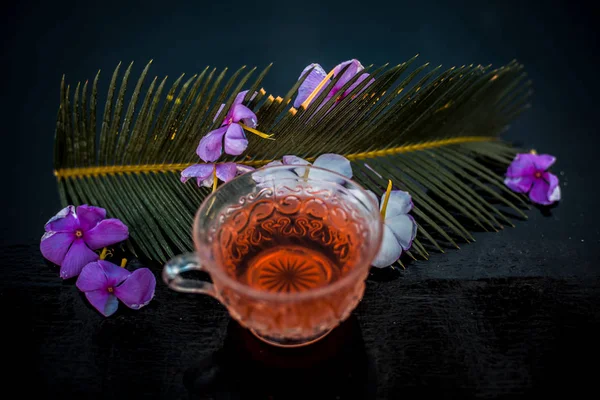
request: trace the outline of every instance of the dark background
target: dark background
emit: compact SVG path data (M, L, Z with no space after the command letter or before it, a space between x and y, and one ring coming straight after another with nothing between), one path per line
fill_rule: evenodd
M591 7L566 2L482 1L361 2L350 1L320 5L316 2L157 2L151 1L23 2L7 4L2 8L2 108L1 139L3 180L2 279L0 283L0 299L9 316L5 319L11 383L17 378L22 392L41 390L51 395L118 398L130 396L184 398L190 393L197 397L246 398L259 395L285 399L309 390L310 396L395 398L434 395L441 398L512 397L581 392L593 386L598 352L600 231L597 205L598 83L595 59L597 37ZM45 221L60 209L52 169L52 149L61 75L66 74L68 82L91 80L101 68L100 93L104 93L116 63L133 61L136 76L149 59L155 59L149 75L193 75L208 65L218 68L275 64L263 86L275 95L288 89L308 63L319 62L328 70L340 62L354 57L366 64L401 63L419 52L420 61L447 67L472 63L502 65L515 58L524 64L535 88L531 109L517 120L504 137L558 157L554 170L561 180L563 200L547 213L533 208L528 221L496 234L475 234L478 242L410 265L406 271L374 274L368 281L366 297L340 335L347 340L328 341L324 347L343 349L285 356L287 369L277 365L279 354L253 345L214 300L172 293L159 282L155 301L137 313L121 308L116 315L106 320L90 308L71 282L61 282L56 269L44 263L37 249Z

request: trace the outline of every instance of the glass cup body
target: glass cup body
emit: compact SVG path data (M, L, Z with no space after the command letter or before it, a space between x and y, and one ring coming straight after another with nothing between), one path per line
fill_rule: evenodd
M272 344L282 346L299 346L318 340L347 318L362 298L371 262L379 250L382 233L382 222L377 201L356 183L333 172L310 166L281 165L259 169L242 175L223 185L205 199L195 217L193 232L196 253L179 256L166 265L163 272L163 280L176 291L210 294L226 307L233 318L260 338ZM317 238L317 243L334 248L341 274L329 283L313 288L303 286L301 290L267 291L248 284L238 277L238 262L254 241L270 241L275 244L296 240L301 242L304 237ZM203 270L211 276L212 283L184 278L181 273L190 270ZM319 263L318 257L307 256L304 261ZM282 244L283 254L292 247ZM334 232L345 232L341 236Z

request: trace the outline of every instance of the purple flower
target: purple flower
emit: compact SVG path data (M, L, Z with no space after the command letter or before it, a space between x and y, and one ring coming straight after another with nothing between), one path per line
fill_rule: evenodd
M349 178L353 177L350 161L341 155L329 153L321 155L314 160L313 166L335 172ZM259 169L253 175L254 180L259 183L263 183L267 180L277 179L296 178L304 175L306 169L301 167L288 170L272 171ZM280 160L272 161L263 167L282 165L311 165L308 161L293 155L286 155ZM321 171L309 169L308 178L315 180L331 180L331 175L325 174Z
M238 164L231 162L219 163L196 164L186 168L186 169L181 172L181 181L185 183L189 178L196 178L198 186L212 187L215 183L214 179L215 177L224 182L227 182L233 179L236 175L248 172L254 169L253 167Z
M249 108L241 104L247 92L243 91L238 94L222 123L221 127L206 134L201 140L196 151L199 157L206 162L214 162L221 156L224 146L226 154L235 155L241 155L248 146L248 142L241 124L254 129L257 125L257 117ZM217 114L222 110L222 106Z
M358 60L352 59L338 64L333 70L333 76L336 77L349 64L348 68L327 95L324 102L336 96L338 102L348 95L362 82L370 75L364 72L345 92L340 93L341 88L356 75L365 69ZM313 63L306 67L302 72L299 79L303 77L307 71L314 67L313 69L298 89L298 94L294 102L294 107L299 108L309 97L323 80L327 79L327 84L320 89L314 98L318 97L325 88L329 82L328 74L324 70L319 64ZM372 79L363 89L363 90L375 80Z
M137 269L132 273L123 268L104 260L88 263L83 269L76 283L77 288L85 293L87 299L100 313L107 317L113 314L118 309L118 300L122 301L126 306L132 309L139 309L149 303L154 295L156 283L155 277L148 268Z
M391 184L387 204L386 199L388 192L384 193L381 199L380 207L384 221L384 226L383 237L380 249L376 257L372 262L373 266L380 268L386 267L392 264L399 259L403 251L410 249L417 232L417 226L412 216L407 214L412 210L413 206L412 199L409 193L398 190L391 190ZM372 198L377 202L376 196L372 191L367 191Z
M532 202L544 205L549 205L561 199L561 192L558 178L547 170L557 159L553 156L545 154L540 155L533 153L528 153L518 154L508 168L506 174L505 184L512 190L519 193L529 193L529 197Z
M105 209L87 205L81 205L76 208L70 204L47 222L45 226L45 233L41 239L40 249L44 257L55 264L61 266L60 273L61 278L66 279L77 276L85 265L99 258L98 254L93 251L122 241L128 238L128 228L119 219L105 219L106 215Z

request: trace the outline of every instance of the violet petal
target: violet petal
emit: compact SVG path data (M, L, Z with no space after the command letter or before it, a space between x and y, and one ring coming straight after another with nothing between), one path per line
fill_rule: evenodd
M233 122L240 122L240 121L251 128L255 128L257 125L257 118L254 112L247 107L241 104L236 104L238 105L233 106L232 111Z
M119 285L127 279L132 273L124 268L105 260L99 260L98 263L104 272L107 278L107 283L108 287L115 287Z
M51 262L60 266L63 262L66 255L71 245L75 239L75 234L70 232L46 232L41 239L40 246L40 250L43 256Z
M83 231L87 231L93 228L99 222L106 218L106 210L102 208L88 205L82 205L77 207L76 213L78 218L80 222L80 227Z
M544 205L548 205L552 203L549 198L549 184L545 180L541 179L535 179L531 190L529 194L530 199L535 203Z
M403 249L404 250L408 250L411 246L417 232L417 226L412 216L404 214L400 214L386 219L384 224L393 232L396 239Z
M134 309L138 309L146 305L150 302L154 295L156 283L156 279L150 270L146 268L142 268L134 271L121 285L114 288L115 295L128 307Z
M534 164L535 159L535 155L527 153L523 153L521 154L517 154L515 158L511 163L508 168L506 173L507 177L512 178L516 178L524 176L531 176L536 172L536 168Z
M190 166L185 169L181 172L181 182L185 182L191 178L198 178L201 180L207 179L209 177L213 174L214 164L196 164L191 166Z
M89 247L94 250L118 243L127 239L129 235L127 226L117 219L107 219L102 221L89 231L85 232L84 239Z
M521 177L513 178L507 177L504 181L505 185L515 192L520 193L526 193L530 190L534 180L533 176L523 176Z
M216 164L216 172L217 178L224 182L227 182L231 180L236 176L237 172L237 164L232 162L228 162L226 163Z
M80 227L79 221L76 216L75 207L70 205L61 210L54 216L45 224L45 231L66 232L73 232Z
M348 95L366 79L370 76L369 74L365 73L364 73L345 91L343 95L344 97ZM363 87L357 94L359 94L366 90L369 86L373 84L375 81L372 77L369 82L365 85Z
M404 191L398 190L391 190L386 210L385 219L387 222L387 219L398 215L404 215L411 211L413 207L413 203L410 194ZM385 196L385 192L381 198L380 206L383 207Z
M103 315L107 317L113 314L117 311L118 307L118 301L117 297L113 294L109 293L106 289L101 289L85 292L86 297L92 306L97 310Z
M236 166L237 172L239 175L244 174L255 170L255 168L247 165L242 164L237 164Z
M299 79L303 77L307 72L309 70L314 67L314 68L303 82L298 89L298 93L293 105L295 108L299 108L302 104L310 95L314 90L322 81L327 75L325 71L319 64L313 63L308 66L304 69L300 75ZM314 98L318 97L325 88L327 86L324 86Z
M241 126L236 123L232 123L228 128L225 135L225 153L232 155L239 155L243 153L246 149L248 145L248 141Z
M196 152L201 159L206 162L213 162L217 160L222 154L223 142L223 137L229 126L227 125L219 128L210 132L203 137L200 141L198 146Z
M100 259L98 262L92 262L85 265L78 277L76 284L77 288L81 291L85 292L103 289L106 290L108 287L108 280L106 274L103 269L99 263Z
M549 168L555 163L556 159L556 157L546 154L542 154L538 155L534 155L534 157L533 161L536 169L538 170L545 171Z
M334 92L338 91L349 81L358 73L364 69L361 63L357 59L353 59L341 63L334 67L334 74L335 78L347 65L350 65L339 80L337 82L332 90Z
M402 248L395 236L392 230L386 225L384 225L383 230L383 236L381 246L377 255L373 261L372 261L371 265L375 267L381 268L389 266L399 259L402 252Z
M88 264L99 259L99 255L98 254L89 249L83 239L75 239L64 259L61 265L60 274L60 278L67 279L79 275L82 269Z
M286 155L282 157L282 164L289 165L309 165L310 163L304 159L300 157L293 155Z
M352 177L352 170L350 162L347 158L337 154L323 154L314 161L313 166L329 170L350 178ZM311 178L316 179L314 175L319 173L320 171L313 170L310 174Z
M549 201L553 202L560 201L561 197L561 190L559 184L559 180L557 176L553 174L549 173L545 173L543 176L549 183L548 197Z

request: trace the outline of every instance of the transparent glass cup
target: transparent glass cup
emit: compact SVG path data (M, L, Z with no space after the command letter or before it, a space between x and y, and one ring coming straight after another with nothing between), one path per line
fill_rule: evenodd
M181 292L206 294L214 297L226 307L232 317L262 340L275 346L292 347L306 345L322 338L349 316L362 298L370 265L379 249L383 229L378 204L358 184L334 172L306 165L279 165L260 169L246 173L221 186L204 200L196 215L193 230L195 253L179 255L166 264L163 270L163 279L171 289ZM212 283L182 276L187 271L204 271L210 275Z

